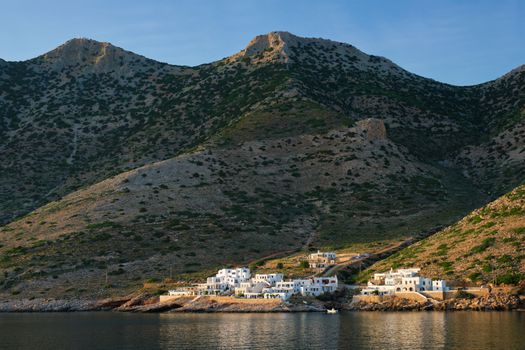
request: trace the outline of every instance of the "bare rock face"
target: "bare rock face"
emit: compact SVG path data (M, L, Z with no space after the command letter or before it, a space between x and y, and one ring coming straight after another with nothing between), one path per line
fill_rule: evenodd
M297 44L299 38L287 32L271 32L267 34L257 36L251 40L247 47L232 57L233 59L242 58L254 59L259 62L267 62L271 61L284 63L289 61L291 53L289 48Z
M117 310L122 311L128 311L132 310L136 307L139 306L148 305L153 303L158 302L158 297L154 296L147 292L142 292L134 296L126 302L120 305L117 309Z
M391 74L408 74L403 70L392 62L382 57L372 56L367 55L351 45L320 38L308 38L300 37L284 31L277 31L266 34L257 36L248 44L246 48L230 58L231 60L242 59L249 59L251 63L263 63L272 62L305 64L303 63L313 64L317 66L330 66L334 67L340 64L347 69L353 69L364 70L373 69L380 73L388 72ZM328 52L342 59L339 63L329 61L324 57ZM307 52L313 53L316 57L315 62L310 61L311 57Z
M118 72L122 74L130 73L136 70L146 61L149 61L145 57L129 52L113 45L108 42L97 42L99 41L83 38L76 38L68 41L62 45L51 51L34 59L33 61L40 64L45 63L41 66L36 66L35 69L45 67L60 71L66 68L74 68L83 73L97 73Z
M482 311L507 311L516 309L520 307L520 298L516 295L501 293L497 293L485 296L468 299L456 298L443 301L433 301L419 302L395 297L387 298L381 302L366 302L362 301L354 302L348 305L346 309L357 311L425 311L429 310L444 311L461 311L465 310Z
M375 140L383 140L387 139L386 128L383 120L372 118L361 120L356 123L356 128L358 132L361 132L366 134L367 139L372 141Z
M246 56L254 56L261 53L266 50L267 51L273 51L271 50L281 51L288 54L288 46L287 42L293 37L290 33L280 32L272 32L267 34L258 36L253 39L248 45L245 50Z

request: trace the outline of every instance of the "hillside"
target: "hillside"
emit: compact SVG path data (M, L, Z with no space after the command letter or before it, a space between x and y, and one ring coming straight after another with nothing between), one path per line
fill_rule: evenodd
M242 52L220 61L196 67L182 67L156 62L106 43L85 39L74 39L44 55L25 62L5 62L0 68L0 152L4 160L0 174L0 220L5 222L75 190L121 172L156 161L168 159L196 146L226 127L245 118L248 112L276 104L284 112L299 99L305 99L339 115L345 123L368 118L385 120L391 138L425 161L441 161L459 166L474 181L482 184L485 191L492 192L494 173L507 185L496 192L503 193L519 183L518 173L523 173L523 131L524 69L518 69L493 82L466 88L455 87L422 78L405 71L386 59L367 55L350 45L327 40L302 38L281 31L256 37Z
M414 266L422 267L422 273L435 278L443 278L459 282L466 281L474 283L511 283L516 284L521 280L525 280L525 184L483 207L474 211L455 224L428 238L418 242L385 260L374 265L366 272L382 271L392 268Z
M350 45L323 39L301 38L282 31L256 37L244 50L220 61L195 67L182 67L156 62L105 43L77 38L42 56L23 62L5 62L0 68L0 153L3 159L0 175L0 218L9 223L0 229L0 288L7 294L107 295L139 285L144 279L202 270L226 264L242 264L276 252L317 247L341 247L354 243L414 236L452 222L525 180L524 140L525 72L520 68L495 81L472 87L455 87L411 74L385 58L367 55ZM106 288L106 273L113 288Z

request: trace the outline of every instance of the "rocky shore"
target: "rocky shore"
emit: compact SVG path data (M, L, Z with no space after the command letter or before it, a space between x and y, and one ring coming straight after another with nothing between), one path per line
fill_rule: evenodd
M485 296L470 298L455 298L442 301L432 300L428 300L424 302L411 300L395 297L386 298L382 301L378 302L368 302L360 301L351 303L344 309L355 311L464 311L468 310L475 311L508 311L523 308L524 301L518 295L499 293L501 294L490 294Z
M325 303L314 299L286 302L277 299L271 300L251 299L239 299L228 297L198 296L186 297L179 297L173 300L161 302L158 297L147 292L143 292L125 297L100 300L67 300L45 299L27 299L0 301L0 312L69 312L92 311L110 311L147 313L170 312L259 312L322 312L326 310Z
M95 301L81 300L67 300L45 299L35 298L37 299L28 299L12 300L0 301L0 312L57 312L80 311L91 311L100 309L99 306L99 302Z
M334 301L324 302L314 298L294 298L287 303L278 299L271 300L259 299L240 299L229 297L199 296L190 296L180 297L161 302L159 296L153 295L146 291L119 298L113 298L101 300L63 300L38 298L0 301L0 312L69 312L92 311L114 311L121 312L154 313L167 312L171 313L182 312L230 312L234 313L253 312L323 312L330 308L352 311L496 311L507 311L519 309L525 309L525 296L520 296L513 294L497 293L479 297L469 298L455 298L442 301L431 299L423 302L394 297L390 297L378 302L368 302L362 301L354 302Z

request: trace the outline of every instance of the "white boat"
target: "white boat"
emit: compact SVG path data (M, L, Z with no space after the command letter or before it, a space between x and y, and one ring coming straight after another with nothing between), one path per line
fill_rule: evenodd
M334 314L338 313L338 310L337 310L333 308L331 309L326 310L327 314Z

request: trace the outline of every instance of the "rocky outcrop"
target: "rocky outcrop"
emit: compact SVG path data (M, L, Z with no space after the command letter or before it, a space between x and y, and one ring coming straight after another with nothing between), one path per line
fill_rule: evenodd
M468 310L475 311L505 311L514 310L520 308L520 297L512 294L498 293L480 297L472 298L457 298L440 301L430 299L425 302L419 302L401 298L394 297L386 299L380 302L368 302L360 301L349 304L346 309L356 311L428 311L432 310L439 311L464 311Z
M143 306L155 304L159 302L159 297L151 294L146 291L138 293L139 294L128 297L128 301L120 305L116 310L119 311L133 311L137 308Z
M400 298L393 297L379 302L368 302L362 301L354 302L350 304L346 307L347 310L356 311L424 311L433 310L434 304L430 301L422 302Z
M234 313L259 312L321 312L327 310L323 303L316 300L289 302L285 302L278 299L273 300L263 299L239 299L231 297L199 296L183 296L164 302L158 302L147 304L147 299L145 304L137 304L133 302L128 303L118 308L117 311L149 313L154 312L230 312Z
M103 73L118 72L121 74L134 74L141 65L160 65L155 62L148 59L142 56L122 49L107 42L99 42L94 40L83 38L76 38L70 40L53 50L32 60L37 65L33 65L33 69L38 70L42 68L38 66L39 64L57 71L61 71L66 68L77 67L82 68L76 73Z
M485 296L469 299L455 299L447 300L441 303L437 303L435 306L435 310L452 310L459 311L463 310L484 311L507 311L517 309L520 307L520 298L516 295L511 295L500 293L502 294L492 294Z
M373 118L369 118L356 122L356 128L358 132L365 134L367 139L371 141L376 140L385 140L387 137L386 128L383 120Z
M0 302L0 312L57 312L80 311L87 311L100 310L100 302L88 300L57 300L36 298L34 299L27 299L6 301Z

